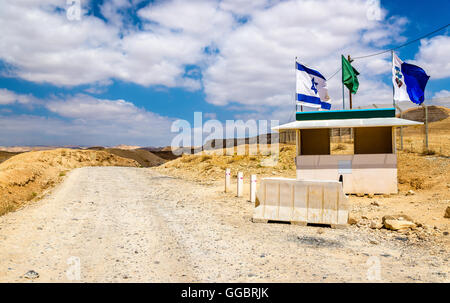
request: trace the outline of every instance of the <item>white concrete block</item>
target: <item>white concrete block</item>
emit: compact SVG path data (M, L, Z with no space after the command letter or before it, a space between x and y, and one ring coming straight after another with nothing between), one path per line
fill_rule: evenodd
M242 172L238 172L237 177L237 197L242 197L243 195L243 174Z
M253 217L256 220L263 220L286 221L293 223L312 223L336 225L342 225L347 224L349 209L347 199L343 192L342 185L340 182L332 180L322 181L301 180L282 178L264 178L261 181L257 196Z

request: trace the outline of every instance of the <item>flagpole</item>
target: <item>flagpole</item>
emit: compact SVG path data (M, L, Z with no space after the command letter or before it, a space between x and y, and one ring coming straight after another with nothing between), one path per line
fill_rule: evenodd
M349 99L350 111L352 108L352 94L350 88L349 90ZM348 61L351 65L351 58L349 54L348 57Z
M396 105L395 102L395 89L393 81L392 82L392 89L393 99L393 103L394 109ZM395 51L391 50L391 68L392 72L394 68L393 62L394 58L394 52Z
M342 88L343 110L345 110L345 95L344 91L343 72L344 74L342 60L343 55L341 53L341 76Z
M295 97L295 110L297 113L297 91L296 90L294 95ZM295 56L295 62L294 66L296 73L297 71L297 56ZM300 109L302 113L303 111L303 107L301 104Z

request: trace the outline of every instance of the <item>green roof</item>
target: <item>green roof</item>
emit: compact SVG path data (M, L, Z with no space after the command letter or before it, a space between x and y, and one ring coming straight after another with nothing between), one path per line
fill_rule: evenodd
M383 108L379 109L365 109L343 110L324 111L302 112L296 112L296 121L319 120L329 120L350 119L373 118L390 118L395 117L395 108Z

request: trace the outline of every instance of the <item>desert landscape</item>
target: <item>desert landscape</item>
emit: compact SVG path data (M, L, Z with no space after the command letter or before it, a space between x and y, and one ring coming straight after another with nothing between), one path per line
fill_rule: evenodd
M249 202L249 175L256 174L259 179L272 176L295 177L295 145L280 143L278 163L273 167L261 165L269 157L262 155L218 155L218 150L209 150L192 155L175 156L166 148L144 148L133 146L42 149L29 151L24 147L3 148L0 170L0 238L2 245L0 252L0 281L37 281L41 282L70 281L66 273L69 258L76 257L81 261L81 281L164 282L344 282L367 282L367 270L373 257L381 263L381 282L449 282L450 217L449 126L448 108L438 111L439 119L429 123L431 143L439 136L440 148L418 151L406 147L398 152L398 195L349 195L351 206L349 224L345 229L334 229L324 226L299 226L279 223L259 224L251 221L254 204ZM237 171L244 172L244 197L237 197L235 192L223 192L225 168L231 168L234 188ZM404 142L417 142L423 138L423 126L403 128ZM330 146L337 153L345 153L350 145L344 136ZM396 228L386 223L390 220L409 221L408 228Z

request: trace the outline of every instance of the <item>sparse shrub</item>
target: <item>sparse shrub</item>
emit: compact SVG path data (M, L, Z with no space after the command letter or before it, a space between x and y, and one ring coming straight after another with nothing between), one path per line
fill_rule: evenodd
M29 197L28 200L29 201L33 199L37 196L37 193L36 192L32 192Z
M180 161L184 163L188 163L190 162L195 158L191 155L187 155L183 154Z
M344 144L340 143L336 145L333 149L333 151L335 151L346 150L346 146Z
M424 183L423 179L419 178L414 178L410 180L410 183L409 181L411 187L415 189L423 189L424 187Z
M203 155L202 155L200 159L200 162L202 162L212 159L212 156L210 155L205 155L207 154Z
M427 149L423 151L422 154L423 155L435 155L436 153L437 152L431 149Z

